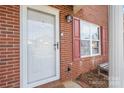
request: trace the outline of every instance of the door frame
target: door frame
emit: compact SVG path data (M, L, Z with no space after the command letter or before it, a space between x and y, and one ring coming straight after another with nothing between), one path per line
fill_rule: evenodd
M60 44L59 33L60 33L59 28L59 10L55 8L49 6L45 6L41 5L42 6L37 5L37 6L32 5L26 6L28 5L22 5L24 6L20 6L20 87L35 87L39 85L40 85L53 81L60 79ZM56 27L55 31L56 29L55 37L55 41L59 43L59 47L57 50L56 48L56 53L55 57L56 55L55 61L56 59L56 76L52 78L40 81L34 83L28 84L27 73L28 75L27 70L27 52L26 54L27 48L27 44L26 39L27 41L26 37L27 33L27 9L29 8L43 12L54 15L56 20L55 21L55 29Z

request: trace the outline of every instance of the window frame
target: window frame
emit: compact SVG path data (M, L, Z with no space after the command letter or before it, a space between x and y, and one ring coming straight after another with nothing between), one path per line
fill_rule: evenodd
M81 40L85 40L90 41L90 53L91 54L82 56L81 53L80 53L80 57L82 58L91 57L100 56L101 54L101 31L100 26L93 23L87 22L89 21L81 20L80 21L80 44L81 42ZM90 29L90 39L81 39L81 22L84 24L85 23L91 26L95 26L98 27L99 31L99 39L98 40L92 39L92 34ZM94 54L92 52L93 49L92 48L92 43L93 41L98 42L99 42L99 48L98 46L99 52L100 53ZM80 45L80 52L81 52L81 44ZM91 27L90 28L91 30Z

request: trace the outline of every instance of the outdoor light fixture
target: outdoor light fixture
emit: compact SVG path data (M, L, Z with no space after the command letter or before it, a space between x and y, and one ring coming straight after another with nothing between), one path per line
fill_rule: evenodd
M73 16L69 15L68 16L67 14L66 19L68 23L72 22L73 18Z

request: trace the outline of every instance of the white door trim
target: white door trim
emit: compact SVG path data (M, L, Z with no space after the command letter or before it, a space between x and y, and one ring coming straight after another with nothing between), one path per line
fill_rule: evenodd
M56 21L55 26L56 24L56 42L60 43L58 42L60 42L59 37L59 10L51 7L49 6L41 6L43 5L39 6L38 5L36 6L27 6L23 5L25 6L20 6L20 87L36 87L36 86L44 84L49 82L52 81L60 79L60 50L59 52L60 46L56 51L56 56L55 54L56 58L56 77L55 77L41 81L35 83L29 84L27 82L27 54L24 52L27 51L27 46L26 48L27 41L26 43L27 38L26 40L27 30L27 9L29 8L44 12L50 14L55 15Z

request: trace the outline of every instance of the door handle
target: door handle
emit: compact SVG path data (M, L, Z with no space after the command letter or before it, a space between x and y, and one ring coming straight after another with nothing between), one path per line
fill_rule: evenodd
M59 42L55 42L57 43L53 45L56 47L54 48L59 49Z

